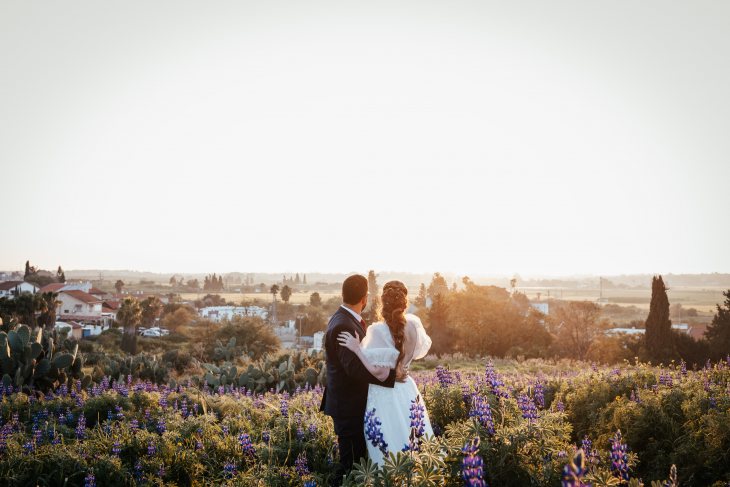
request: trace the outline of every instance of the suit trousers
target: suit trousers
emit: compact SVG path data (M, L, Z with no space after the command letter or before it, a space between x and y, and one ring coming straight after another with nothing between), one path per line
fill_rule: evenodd
M367 458L367 450L364 433L364 416L356 416L354 417L339 417L333 418L334 428L336 434L338 438L338 443L340 458L340 462L337 472L337 478L339 483L343 475L347 475L352 468L354 463L359 463L361 458Z

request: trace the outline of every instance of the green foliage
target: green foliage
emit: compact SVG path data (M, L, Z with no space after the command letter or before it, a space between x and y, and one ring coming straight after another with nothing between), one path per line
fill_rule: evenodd
M273 389L277 392L293 392L298 388L324 386L326 382L326 371L323 354L307 354L303 352L290 353L274 358L265 357L255 364L250 364L245 368L226 363L220 365L210 364L202 364L206 372L202 377L195 377L193 381L201 386L205 385L215 388L222 386L244 387L255 392L263 392Z
M725 355L730 353L730 289L722 293L725 297L724 306L717 304L717 312L713 318L712 323L707 327L706 336L711 352L716 359L724 358Z
M13 386L29 393L35 390L45 392L64 383L71 384L74 379L83 379L84 384L90 383L91 377L83 374L82 369L84 362L82 355L78 353L78 344L72 340L66 340L65 334L37 327L32 330L26 325L14 325L12 330L0 332L0 375L5 386Z
M646 331L645 336L646 350L650 359L656 362L667 362L676 356L672 337L671 322L669 318L669 303L666 291L667 289L661 276L654 276L652 282L652 294L649 313L645 325Z

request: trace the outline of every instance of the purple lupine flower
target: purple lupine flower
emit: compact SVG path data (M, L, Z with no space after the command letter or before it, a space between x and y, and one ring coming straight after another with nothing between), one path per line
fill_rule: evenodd
M535 384L533 392L534 401L538 408L544 409L545 405L544 394L544 388L542 383L538 381Z
M224 477L225 478L230 479L236 475L236 467L234 463L229 462L224 465L223 471Z
M86 424L85 415L82 413L80 413L76 429L76 435L78 439L84 439L86 435Z
M222 435L225 437L229 435L229 426L227 425L223 425L222 428Z
M115 441L113 445L112 452L113 456L118 457L119 457L120 453L121 453L121 449L119 441Z
M561 483L562 487L590 487L590 483L584 482L584 477L588 471L585 465L585 457L582 449L578 449L572 460L564 466Z
M133 419L129 422L130 429L134 432L136 432L139 428L139 424L137 418Z
M165 468L164 463L162 463L159 468L157 474L161 479L165 477L166 473L166 469Z
M464 457L462 460L462 477L464 480L466 487L486 487L487 485L484 480L483 463L483 459L478 455L479 449L479 437L476 437L470 442L466 444L462 450Z
M238 438L238 440L242 448L244 455L251 457L255 456L256 451L252 443L249 435L245 433L241 433Z
M317 424L314 422L313 422L309 425L308 430L310 436L316 436L316 434L318 430Z
M301 452L297 457L295 463L295 469L297 473L300 477L306 477L310 472L308 466L307 458L305 452Z
M472 398L472 406L468 417L474 417L487 430L490 435L494 435L495 432L494 427L492 414L490 406L487 400L482 395L474 394Z
M296 432L296 437L297 441L303 441L305 437L305 435L304 431L301 427L297 427Z
M680 361L680 367L681 373L683 376L687 376L687 366L686 362L682 359Z
M494 369L494 365L491 358L486 365L485 374L485 381L489 386L491 391L494 395L498 397L505 398L509 396L506 392L502 391L501 387L505 385L500 379L498 373Z
M424 417L425 413L425 407L422 403L420 393L411 403L409 419L410 417L410 428L415 430L415 435L418 439L423 436L425 432L425 421Z
M159 434L163 434L166 430L166 423L165 419L161 417L161 418L158 419L157 426L157 430Z
M566 411L565 410L565 406L563 402L562 401L558 401L556 405L556 407L557 411L562 412Z
M280 404L280 411L282 415L282 416L287 417L289 412L288 405L288 401L285 399L281 399Z
M23 446L24 451L26 454L30 454L34 451L35 447L35 445L30 441L24 443Z
M148 445L148 451L147 449L148 456L153 456L156 454L157 450L156 446L155 445L151 440Z
M134 476L137 481L138 482L142 482L141 481L143 477L143 467L140 459L138 459L134 467Z
M447 387L454 384L454 380L448 368L440 365L436 367L436 374L439 384L443 387Z
M532 422L537 419L538 415L536 406L530 397L524 394L520 394L518 397L518 405L522 413L522 417L530 422Z
M383 434L380 428L381 424L382 424L380 420L375 414L375 407L371 411L366 411L365 420L366 437L371 443L375 447L379 448L383 455L386 456L388 446L384 439Z
M622 435L619 429L611 440L611 463L610 468L613 474L622 481L629 481L628 468L628 464L627 445L622 443Z
M84 487L96 487L96 482L95 477L93 472L89 472L85 478L84 483Z
M316 487L316 481L312 479L308 480L306 480L303 485L303 487Z

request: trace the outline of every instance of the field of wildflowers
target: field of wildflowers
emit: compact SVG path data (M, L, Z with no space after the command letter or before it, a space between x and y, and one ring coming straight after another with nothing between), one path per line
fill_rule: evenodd
M468 369L452 370L444 366L414 373L433 424L435 437L423 436L423 404L411 405L411 441L379 467L365 461L353 469L345 485L520 486L643 485L730 486L730 358L691 371L684 363L660 367L637 363L608 368L577 362L514 361L476 362ZM44 393L29 394L3 384L0 406L0 476L5 486L50 485L86 486L167 485L328 486L338 454L331 420L318 411L322 390L308 386L291 393L256 393L235 386L197 387L190 383L159 385L129 378L82 385L80 379ZM368 440L378 443L379 412L368 412Z

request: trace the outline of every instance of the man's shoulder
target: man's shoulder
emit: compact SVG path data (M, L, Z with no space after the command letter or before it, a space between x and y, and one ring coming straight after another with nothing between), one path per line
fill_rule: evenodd
M328 333L336 328L340 328L354 326L353 320L349 317L347 312L340 307L330 318L327 328Z

